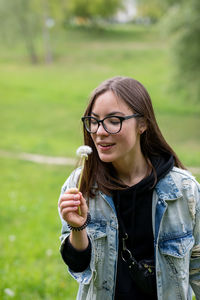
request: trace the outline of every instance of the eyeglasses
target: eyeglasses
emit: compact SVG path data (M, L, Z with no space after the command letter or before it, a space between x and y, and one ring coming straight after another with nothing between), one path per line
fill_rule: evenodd
M108 116L101 120L98 120L97 118L90 116L82 117L81 119L83 123L85 128L88 132L93 134L96 133L101 123L106 132L107 132L110 134L114 134L119 133L122 127L122 122L131 118L142 117L142 115L138 113L135 113L135 114L127 116Z

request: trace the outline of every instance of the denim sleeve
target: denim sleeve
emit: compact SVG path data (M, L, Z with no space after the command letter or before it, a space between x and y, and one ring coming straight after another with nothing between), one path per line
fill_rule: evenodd
M91 258L88 266L81 272L75 272L68 267L68 270L70 274L78 283L89 284L92 279L93 274L95 271L95 259L93 243L93 242L88 234L89 237L91 250ZM74 171L66 181L62 187L60 196L69 188L76 187L76 184L80 174L81 169L79 168ZM60 250L61 254L65 251L61 249L65 247L65 241L69 235L70 234L70 230L68 226L66 221L62 218L59 207L58 210L60 217L62 225L60 240L61 242Z
M196 297L196 300L200 300L200 185L198 184L197 183L197 187L195 190L194 196L196 208L195 219L194 232L193 232L195 240L195 243L193 247L191 255L190 268L190 283Z
M85 250L81 251L76 250L71 244L69 240L69 236L68 236L63 244L63 246L60 250L62 257L64 261L73 272L82 272L89 266L91 258L91 243L89 239L89 243L88 246Z

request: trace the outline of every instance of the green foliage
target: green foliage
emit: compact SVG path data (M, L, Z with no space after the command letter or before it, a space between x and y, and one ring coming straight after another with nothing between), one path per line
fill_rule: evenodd
M153 21L161 20L159 24L158 24L162 32L167 32L171 39L171 54L173 69L172 67L173 78L171 86L177 90L184 90L184 94L182 94L184 98L194 102L200 102L200 13L200 0L194 0L189 1L185 0L169 0L165 1L159 0L137 0L140 15L147 17L147 16Z
M40 22L40 18L34 12L33 3L29 0L22 0L10 1L0 0L0 34L4 39L4 40L8 42L15 41L18 36L29 34L33 40L38 32Z
M38 62L37 52L35 44L36 37L40 31L41 25L41 19L40 14L36 13L35 8L35 1L27 0L22 0L10 1L0 0L0 10L2 13L2 18L0 18L0 36L2 36L5 42L11 44L13 47L13 44L20 36L23 40L25 45L28 52L30 56L30 60L34 63Z
M163 16L167 14L169 9L173 6L175 5L179 5L186 0L164 0L166 1L160 0L136 0L137 9L137 13L138 17L141 17L150 19L151 22L156 22L160 20Z
M30 61L35 64L42 60L41 59L38 54L39 50L38 49L37 41L38 37L43 39L43 55L45 60L48 61L48 57L52 56L50 42L50 34L49 29L47 24L48 20L52 20L56 19L56 24L58 28L65 17L65 13L66 6L64 2L60 3L60 0L18 0L12 1L0 0L0 36L6 44L13 47L19 40L24 42Z
M16 0L14 1L0 0L0 36L7 44L12 45L20 40L24 41L30 61L34 64L43 61L47 63L52 63L53 59L53 54L51 38L51 27L55 25L57 30L64 26L69 20L69 18L76 17L91 21L94 26L99 18L107 18L115 14L119 7L122 7L122 0L113 0L109 1L103 0L74 0L70 1L50 0ZM42 60L38 50L37 40L43 38L43 51Z
M122 7L122 0L109 0L111 1L103 0L71 0L73 1L68 1L68 15L71 16L86 18L86 19L95 20L95 18L107 18L113 15L117 12L118 9Z
M147 0L138 0L136 1L137 5L137 16L150 19L151 22L156 22L164 15L166 8L168 5L166 1L154 0L149 1Z
M184 88L186 95L187 99L194 102L200 102L200 17L199 13L200 9L200 2L197 0L193 0L189 1L185 1L181 5L174 7L167 19L168 29L173 38L172 40L171 53L172 57L175 67L175 71L174 78L177 78L174 82L175 88Z

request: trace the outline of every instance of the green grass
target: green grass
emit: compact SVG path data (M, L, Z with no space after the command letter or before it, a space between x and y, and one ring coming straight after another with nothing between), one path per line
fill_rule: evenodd
M10 288L15 294L14 299L26 300L31 299L75 299L77 288L75 281L71 279L63 262L59 254L59 238L61 226L57 211L57 200L60 193L60 189L71 169L64 167L41 166L27 162L12 160L4 160L0 159L1 171L1 175L0 204L0 225L1 229L0 246L1 251L0 260L0 273L1 277L0 294L0 299L10 299L4 292L5 288Z
M61 166L38 165L33 163L6 159L0 159L1 172L0 207L0 225L1 229L0 244L1 253L0 258L0 275L1 279L0 292L0 299L5 300L11 299L5 292L6 287L10 289L15 293L12 299L21 300L30 300L34 299L57 300L61 299L74 300L77 292L77 284L68 274L67 269L59 254L59 238L61 226L57 211L57 201L60 193L60 189L66 178L72 170L72 168Z
M54 43L56 62L50 66L41 65L33 66L28 64L23 47L21 51L21 56L11 52L2 54L0 79L1 91L1 105L0 118L1 122L0 143L0 148L18 152L29 152L53 155L73 156L78 145L82 143L80 118L84 111L91 90L104 79L116 75L126 75L134 77L141 81L147 88L150 94L163 131L167 131L168 126L167 119L174 132L182 130L176 129L176 115L180 119L183 133L192 127L188 115L193 119L196 125L187 135L181 135L182 139L177 135L176 146L185 164L200 165L199 145L200 105L189 101L184 102L181 96L184 91L178 91L174 93L168 91L167 87L170 81L170 62L167 47L167 42L163 41L155 29L147 29L139 27L115 27L102 31L92 31L74 28L68 29L65 34L56 36ZM190 145L190 135L194 137L197 144L194 150ZM167 132L170 141L175 142ZM187 155L189 150L191 159Z
M80 118L84 111L90 93L102 80L117 75L124 75L131 76L139 80L147 87L152 99L159 124L165 136L186 166L200 166L200 135L199 131L200 123L200 104L194 103L190 99L184 100L184 91L170 91L168 88L171 81L172 67L168 51L168 42L162 38L156 28L147 28L130 26L111 26L105 30L93 30L69 27L65 32L52 32L54 54L55 60L54 64L47 66L42 63L35 66L29 64L23 43L16 43L8 48L0 44L0 127L0 149L15 152L28 152L49 155L74 157L76 149L82 142ZM38 165L31 163L0 158L1 175L0 204L0 224L1 228L0 245L0 273L1 277L0 294L0 299L10 299L4 292L4 288L11 288L15 293L14 299L20 300L37 299L54 300L65 299L70 300L75 299L77 284L70 278L58 252L59 246L60 222L57 212L57 201L61 186L72 169L67 167ZM38 46L40 57L42 56L42 43L38 39ZM199 180L200 174L195 174Z
M196 167L194 166L200 167L200 132L198 129L200 125L200 117L193 115L189 115L169 114L161 114L157 113L157 117L159 125L162 129L163 134L170 145L171 145L185 165L186 166L191 166Z

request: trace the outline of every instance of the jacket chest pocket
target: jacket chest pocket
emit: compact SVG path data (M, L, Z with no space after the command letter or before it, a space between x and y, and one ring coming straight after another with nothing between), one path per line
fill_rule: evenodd
M106 228L107 224L106 221L98 220L92 220L90 224L89 224L87 228L88 232L88 233L92 238L95 241L104 237L108 234L106 232Z
M165 259L167 266L168 269L171 276L178 275L182 277L186 277L184 276L189 273L190 252L194 244L194 238L191 233L185 233L182 235L171 237L169 238L171 239L164 239L160 241L159 246L160 252L163 256Z
M100 221L95 221L94 223L90 223L90 226L88 226L88 232L90 236L93 241L94 248L95 254L95 261L100 263L103 262L103 258L105 253L105 249L104 249L107 237L107 231L106 233L107 225L106 221L102 221L102 220Z

